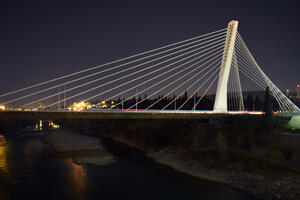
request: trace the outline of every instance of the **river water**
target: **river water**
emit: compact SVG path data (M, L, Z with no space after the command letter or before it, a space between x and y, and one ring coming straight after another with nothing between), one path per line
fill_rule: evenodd
M177 172L171 168L159 165L144 157L130 148L119 145L111 141L104 141L104 146L116 156L116 162L108 166L78 165L73 163L72 159L59 157L53 150L51 146L41 141L41 134L47 134L47 132L39 132L27 130L20 130L7 133L0 133L0 199L69 199L134 200L154 200L179 199L190 200L197 199L206 200L231 199L248 200L253 199L246 194L238 190L233 189L229 186L200 179Z

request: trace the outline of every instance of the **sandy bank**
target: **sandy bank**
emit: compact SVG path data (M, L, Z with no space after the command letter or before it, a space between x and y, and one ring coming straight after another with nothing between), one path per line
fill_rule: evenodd
M101 140L98 138L72 133L65 130L59 130L48 133L42 137L43 139L54 147L55 151L57 151L60 155L68 157L72 157L76 163L81 164L91 164L98 165L102 166L111 164L115 160L113 155L104 149L103 145L101 144Z

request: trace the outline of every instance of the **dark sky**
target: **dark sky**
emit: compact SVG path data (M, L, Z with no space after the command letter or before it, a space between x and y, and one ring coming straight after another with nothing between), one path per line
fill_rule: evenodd
M165 1L161 0L155 1L132 1L128 0L112 1L78 1L74 0L70 1L33 1L29 0L19 1L8 1L2 0L0 4L0 64L1 68L0 93L20 88L28 85L114 60L192 37L227 27L229 21L234 19L239 21L239 30L249 48L263 70L280 89L289 88L293 91L296 85L300 80L299 74L300 44L300 1L257 1L253 0L233 1L229 0L223 1L210 0L206 1Z

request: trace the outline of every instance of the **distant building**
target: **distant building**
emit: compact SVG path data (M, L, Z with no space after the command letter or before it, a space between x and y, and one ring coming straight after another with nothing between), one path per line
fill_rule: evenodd
M290 90L288 89L287 88L285 92L287 97L291 96L290 95Z
M296 87L296 99L300 100L300 85L299 83Z

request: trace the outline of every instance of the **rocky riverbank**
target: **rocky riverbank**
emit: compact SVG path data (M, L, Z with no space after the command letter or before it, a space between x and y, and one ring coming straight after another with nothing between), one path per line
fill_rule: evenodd
M104 149L103 145L101 143L99 138L69 132L65 130L57 130L48 133L43 136L43 140L53 146L54 150L62 156L69 157L73 158L76 163L81 164L92 164L102 166L111 164L115 160L113 155Z
M300 174L289 171L278 172L278 176L274 176L275 172L268 175L261 175L261 172L236 169L235 166L230 169L216 169L208 167L205 163L202 163L192 157L187 159L182 157L182 152L166 149L156 152L152 152L123 138L117 137L113 137L112 139L137 148L144 152L156 162L173 168L178 171L194 176L216 182L227 184L234 188L239 189L259 199L270 200L276 199L281 200L281 199L294 200L300 199ZM106 151L102 145L99 138L73 133L63 130L59 130L57 131L51 132L43 137L44 140L51 144L60 155L73 158L76 163L81 164L108 165L114 161L113 155Z
M238 170L230 170L211 169L206 167L202 164L198 162L190 160L188 161L184 161L178 157L178 155L171 153L160 151L161 152L151 153L147 155L157 162L171 167L181 172L194 176L212 181L223 183L227 184L233 187L241 190L259 199L270 200L278 199L279 200L296 200L300 199L300 178L299 174L287 173L283 176L273 177L275 176L263 176L257 173L253 173L245 172Z
M282 128L283 122L279 121L275 121L272 127L266 128L264 119L256 117L249 117L245 118L225 118L221 121L189 120L106 120L99 121L87 120L70 121L66 120L61 122L62 126L70 128L75 131L83 132L92 136L109 138L126 144L134 147L143 152L157 162L172 167L177 170L188 174L213 181L223 183L246 192L259 199L300 199L300 175L299 171L290 169L290 167L300 170L299 164L298 138L287 136L282 134Z
M215 182L227 184L234 188L238 189L245 192L258 199L267 200L300 200L300 173L289 169L283 166L272 163L262 160L254 160L254 158L248 162L256 162L259 166L243 167L241 162L234 165L228 164L229 166L218 168L210 167L205 161L201 162L194 153L194 155L186 156L189 152L185 152L184 150L175 150L168 147L157 152L151 150L120 137L111 137L116 141L127 144L142 151L156 162L171 167L176 170L190 175Z

